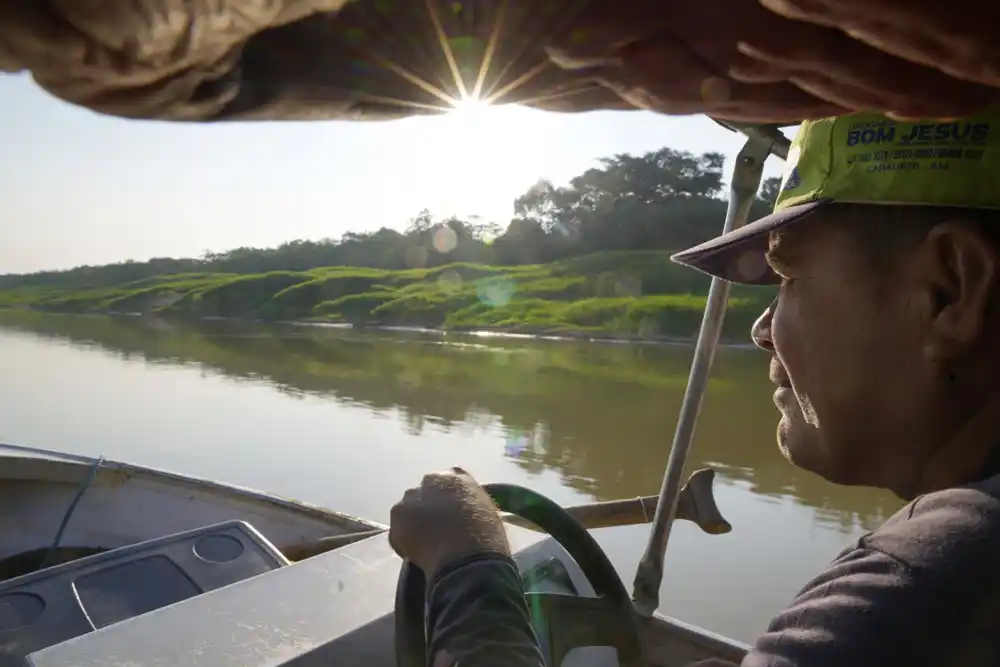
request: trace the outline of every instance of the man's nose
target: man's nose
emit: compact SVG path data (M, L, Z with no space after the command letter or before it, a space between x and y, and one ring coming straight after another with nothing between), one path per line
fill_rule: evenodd
M773 314L777 299L775 299L764 311L753 324L751 330L751 337L755 345L764 350L772 353L774 349L771 330Z

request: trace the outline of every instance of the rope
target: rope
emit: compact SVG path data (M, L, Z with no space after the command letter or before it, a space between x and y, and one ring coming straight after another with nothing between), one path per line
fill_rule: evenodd
M102 454L94 463L90 470L88 475L78 489L65 514L59 527L54 540L40 567L41 570L49 566L50 562L55 558L58 548L61 542L66 528L70 519L74 513L79 502L94 480L98 471L102 465L105 459Z

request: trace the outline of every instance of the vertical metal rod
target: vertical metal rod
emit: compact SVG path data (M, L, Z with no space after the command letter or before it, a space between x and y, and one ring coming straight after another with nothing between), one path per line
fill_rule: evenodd
M730 283L713 277L708 296L687 385L646 549L637 569L634 581L633 599L638 612L650 617L659 605L659 590L662 582L664 557L682 483L682 476L693 438L696 424L708 382L728 302ZM760 185L764 163L769 155L773 140L761 137L750 137L739 153L735 164L723 234L745 224L752 204Z

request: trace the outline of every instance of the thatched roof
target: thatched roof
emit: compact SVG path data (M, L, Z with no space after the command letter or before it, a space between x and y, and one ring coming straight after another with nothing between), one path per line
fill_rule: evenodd
M466 96L481 97L495 103L516 103L556 111L647 108L673 114L704 113L733 120L784 123L861 108L905 109L931 113L965 113L1000 100L1000 54L994 40L1000 3L977 6L978 19L955 25L963 0L933 4L931 0L444 0L6 0L0 4L0 71L31 73L37 83L57 97L102 113L129 117L195 121L224 120L385 119L443 111ZM851 71L832 83L830 72L814 66L824 53ZM739 42L772 45L750 57ZM884 82L874 94L866 72ZM924 33L931 29L946 31L936 42Z

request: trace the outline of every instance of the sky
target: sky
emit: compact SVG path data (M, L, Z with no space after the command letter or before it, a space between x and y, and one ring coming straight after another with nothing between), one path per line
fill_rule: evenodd
M0 275L159 257L193 257L243 246L272 247L289 240L336 238L349 231L372 231L384 226L401 230L424 208L441 217L475 215L507 226L515 199L541 177L562 185L609 154L646 152L664 146L696 153L715 151L726 154L728 167L744 141L703 116L671 117L640 111L555 114L517 107L471 108L440 116L381 122L276 122L193 124L126 120L93 113L55 99L23 75L0 75ZM781 161L770 159L764 177L780 175Z

